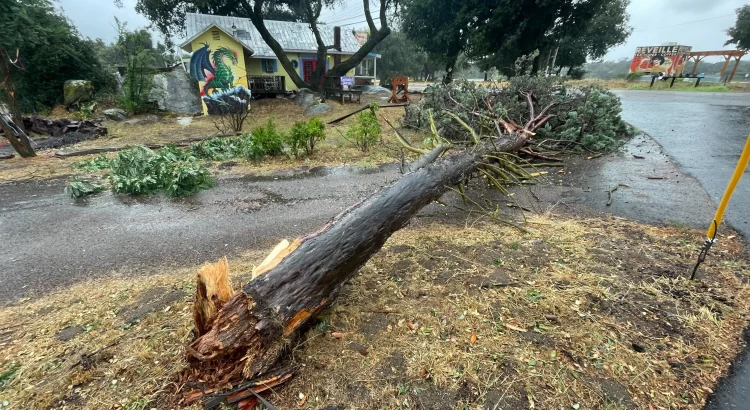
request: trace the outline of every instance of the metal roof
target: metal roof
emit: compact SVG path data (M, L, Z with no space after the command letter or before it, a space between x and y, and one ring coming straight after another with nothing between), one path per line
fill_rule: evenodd
M253 51L253 57L276 57L272 50L268 46L252 23L250 19L234 17L190 13L186 13L186 32L188 39L181 47L187 51L192 51L190 44L193 40L214 25L226 33L230 33L244 45ZM286 52L309 52L313 54L317 52L317 43L308 23L265 20L265 26ZM342 29L341 43L342 49L340 54L354 54L360 47L351 31ZM325 24L318 24L321 36L326 45L333 45L333 27ZM329 54L337 54L337 50L329 50Z

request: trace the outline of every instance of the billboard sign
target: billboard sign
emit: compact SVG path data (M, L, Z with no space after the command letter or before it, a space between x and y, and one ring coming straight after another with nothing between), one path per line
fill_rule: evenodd
M367 30L358 30L354 32L355 38L360 47L364 45L367 41L369 37L371 31Z
M692 46L671 45L667 46L659 46L637 47L636 52L630 67L630 73L636 72L653 73L663 73L666 75L677 75L682 74L687 58L687 54L692 50Z

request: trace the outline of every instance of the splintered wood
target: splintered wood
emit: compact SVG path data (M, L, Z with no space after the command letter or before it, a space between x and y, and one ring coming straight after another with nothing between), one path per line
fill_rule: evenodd
M199 336L205 334L209 331L217 313L226 302L234 296L235 292L230 282L228 264L226 257L222 257L216 264L206 264L200 268L197 274L196 295L193 311L194 320Z
M259 276L260 276L269 271L281 262L284 258L290 254L301 244L301 240L296 240L290 244L289 240L282 240L272 251L261 264L254 268L252 272L252 278L254 279Z

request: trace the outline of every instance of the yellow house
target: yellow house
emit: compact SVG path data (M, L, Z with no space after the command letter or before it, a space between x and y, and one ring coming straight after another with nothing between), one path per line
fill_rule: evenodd
M267 45L249 19L244 18L186 13L186 29L188 38L180 47L191 54L190 75L199 82L201 97L204 103L204 114L217 113L227 105L249 100L250 95L277 95L298 89L271 49ZM265 25L272 35L278 41L300 77L309 83L317 66L317 42L307 23L266 20ZM341 50L329 50L326 65L326 71L334 66L336 61L345 61L360 48L354 33L342 31L340 40ZM380 56L372 53L355 69L346 74L366 80L376 78L376 60ZM321 23L320 28L322 39L327 44L334 44L334 29Z

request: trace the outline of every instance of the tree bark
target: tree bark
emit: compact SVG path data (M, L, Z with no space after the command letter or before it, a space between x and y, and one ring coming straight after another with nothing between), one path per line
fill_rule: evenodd
M14 88L11 70L9 62L9 57L3 49L0 49L0 83L3 90L4 99L8 109L8 119L1 110L0 113L0 127L3 131L5 136L19 155L24 158L36 157L36 155L26 131L23 120L22 114L16 102L16 92Z
M208 329L187 348L189 358L207 369L228 368L222 370L221 374L239 374L239 368L246 379L261 375L271 370L284 352L286 345L313 323L317 314L331 306L345 283L379 250L393 233L407 225L411 217L428 204L440 198L450 186L456 185L467 178L485 159L485 155L494 152L515 152L527 141L525 135L520 133L484 141L474 149L461 151L434 162L420 160L413 164L411 172L392 184L338 215L317 231L276 250L253 275L253 279L242 290L226 301L208 326L198 325ZM439 147L424 158L435 159L445 148Z

